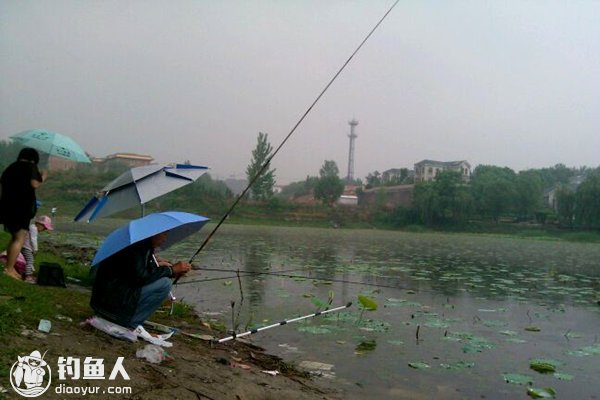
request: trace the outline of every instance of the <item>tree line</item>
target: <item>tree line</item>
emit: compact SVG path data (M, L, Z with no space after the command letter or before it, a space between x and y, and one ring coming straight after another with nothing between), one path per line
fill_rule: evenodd
M585 229L600 228L600 168L594 169L585 168L573 169L560 164L550 168L526 170L517 173L506 167L479 165L473 171L470 182L465 184L462 180L460 173L452 171L440 172L432 182L417 183L414 188L412 209L406 210L396 210L408 220L429 225L461 224L473 219L488 220L499 222L502 217L508 217L515 221L536 221L544 224L551 218L560 225L571 228L575 227ZM547 202L554 197L554 207Z
M410 177L407 169L401 169L398 174L389 179L376 171L367 177L367 187L381 187L382 191L370 215L386 225L398 227L413 224L436 226L467 224L475 220L486 220L498 223L503 218L519 221L555 222L564 227L590 229L600 228L600 169L580 168L569 168L560 163L552 167L516 172L506 167L480 165L475 168L468 183L464 183L460 174L452 171L440 172L434 181L414 184L413 199L411 206L400 206L390 210L385 207L384 190L386 186L401 183L406 184ZM310 194L327 206L333 205L343 192L345 181L339 177L339 170L334 160L325 160L319 171L319 176L307 176L305 180L288 184L276 198L274 193L275 171L267 164L273 149L268 140L268 134L260 132L246 174L248 181L255 180L248 194L248 198L272 206L274 201ZM75 170L53 172L51 178L39 191L39 198L53 206L65 206L73 212L84 203L98 190L125 170L126 166L109 171L99 172L88 166L81 165ZM198 181L154 201L151 207L162 209L169 208L219 215L227 209L233 198L233 194L222 181L214 180L206 173ZM15 160L21 145L0 141L0 166L2 170ZM549 207L544 198L552 192L554 197L554 207ZM358 180L354 184L362 183Z

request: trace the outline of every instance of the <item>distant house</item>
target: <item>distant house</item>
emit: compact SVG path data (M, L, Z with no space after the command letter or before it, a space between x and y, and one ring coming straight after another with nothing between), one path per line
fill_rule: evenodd
M152 156L132 153L114 153L116 154L109 155L104 158L99 160L99 165L102 169L106 170L110 169L114 166L125 166L130 168L143 166L151 164L154 160Z
M444 171L456 171L460 173L464 182L468 182L470 180L471 172L471 166L466 160L445 162L430 160L424 160L414 164L415 178L415 183L420 182L425 182L434 181L437 174Z
M381 174L381 180L384 185L388 184L397 185L405 183L412 183L414 176L414 171L406 168L393 168L385 171Z
M136 167L143 166L151 164L154 159L151 156L132 153L114 153L116 154L108 155L105 159L105 164L108 164L117 162L122 163L130 167Z
M354 206L358 205L358 197L355 195L341 195L336 202L337 204L341 205Z

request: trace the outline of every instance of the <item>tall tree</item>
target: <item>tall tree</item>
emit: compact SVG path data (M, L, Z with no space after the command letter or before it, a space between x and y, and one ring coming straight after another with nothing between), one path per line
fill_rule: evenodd
M497 223L500 216L513 210L516 196L514 183L516 175L512 169L505 167L479 165L474 170L471 181L471 187L474 201L478 212L482 215L489 216Z
M574 218L575 214L575 204L576 198L575 193L566 186L562 185L557 189L556 196L557 212L559 221L561 225L571 228L573 227Z
M268 140L268 134L259 132L257 139L257 144L255 148L252 152L252 159L246 170L246 176L249 182L251 182L261 170L270 156L273 149ZM270 169L268 165L256 180L250 189L253 198L257 200L265 200L270 199L273 195L273 190L275 183L275 169Z
M415 184L413 194L413 207L419 220L426 225L435 225L440 221L441 217L439 210L439 201L438 194L433 185L433 182L420 182Z
M374 173L369 173L365 180L367 181L366 188L369 189L381 185L381 174L377 171L372 172Z
M327 205L331 205L342 195L344 188L344 182L338 177L339 170L335 161L326 160L320 170L320 177L315 187L315 191L314 195L316 199L320 200Z
M543 183L541 175L539 171L533 170L519 172L515 179L515 210L518 214L520 218L525 219L532 217L536 211L540 209L542 205L543 193Z
M575 197L575 218L577 223L586 228L600 228L600 168L598 168L591 173L589 173L587 177L578 188Z
M467 188L463 183L462 174L457 171L443 171L438 173L432 187L437 193L439 211L438 212L444 222L449 221L457 222L468 216L471 206L470 194Z

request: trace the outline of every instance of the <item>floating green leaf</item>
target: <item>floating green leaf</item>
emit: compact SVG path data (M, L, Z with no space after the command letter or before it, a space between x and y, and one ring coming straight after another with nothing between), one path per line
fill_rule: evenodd
M328 334L332 332L329 328L321 326L303 326L299 328L298 327L298 331L307 333L316 334Z
M600 343L589 346L587 346L577 350L569 351L567 354L580 357L596 355L600 355Z
M463 348L463 353L470 353L481 352L485 349L491 349L495 347L493 343L482 337L477 337L470 333L466 332L449 332L445 338L444 336L444 340L460 342L466 344Z
M542 330L539 327L535 326L529 326L525 328L526 331L535 332L539 332Z
M429 318L424 324L425 326L433 328L448 328L449 324L442 319L436 318Z
M507 323L503 321L495 320L484 320L483 323L485 326L494 328L495 327L502 327L507 325Z
M328 305L317 297L313 297L312 299L311 297L311 301L317 308L321 309L326 307Z
M538 372L543 373L551 373L556 372L557 363L552 360L533 359L535 360L530 360L530 368Z
M527 341L522 339L516 338L511 338L513 337L506 339L506 342L508 342L520 344L527 343Z
M420 362L410 362L409 361L408 366L415 369L425 369L430 368L430 365L426 364L428 363Z
M362 341L356 346L355 351L356 354L362 354L375 350L375 349L377 345L376 341L374 339L372 340L368 340Z
M573 380L574 376L569 374L559 373L554 373L553 376L558 379L560 380L569 381Z
M458 362L452 363L450 364L446 363L442 363L441 362L440 367L448 370L459 370L463 369L472 368L476 365L473 362L459 361Z
M555 390L551 388L527 388L527 393L530 397L535 398L554 398L556 394Z
M578 339L583 338L583 335L579 333L575 332L568 332L563 335L569 339Z
M373 311L377 310L378 306L378 305L373 299L368 297L364 295L358 295L358 299L363 308L368 311Z

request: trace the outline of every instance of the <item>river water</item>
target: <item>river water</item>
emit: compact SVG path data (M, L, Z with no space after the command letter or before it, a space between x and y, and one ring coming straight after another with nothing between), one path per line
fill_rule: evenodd
M373 230L342 230L224 225L194 262L198 266L229 271L194 271L175 288L177 297L194 306L202 317L242 331L315 312L331 301L331 308L353 302L349 309L263 331L248 339L290 362L312 361L332 365L331 369L318 372L319 377L340 388L350 399L432 399L502 399L527 398L527 388L551 388L559 399L594 399L600 397L600 305L600 245L456 234L418 234ZM53 240L83 244L98 243L115 222L92 225L61 224ZM209 231L210 225L204 231L165 251L163 256L173 259L189 259ZM542 374L529 367L536 360L551 364L556 371ZM376 311L362 310L358 296L365 296L377 304Z

